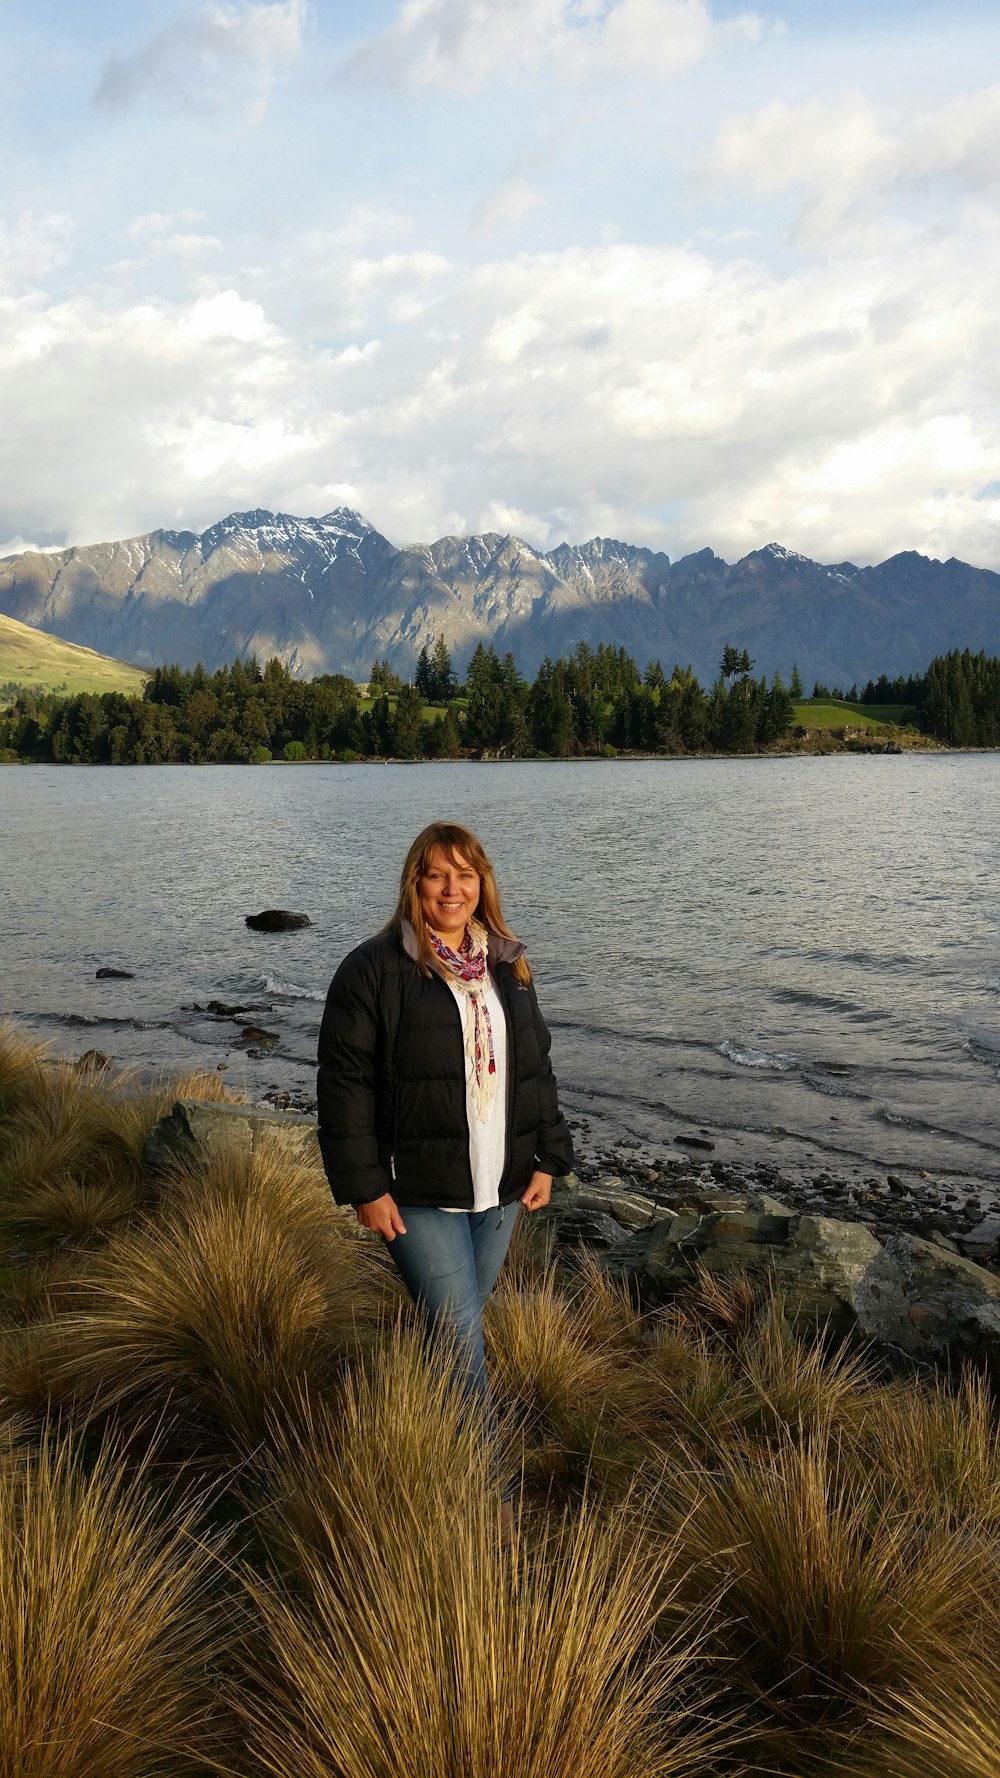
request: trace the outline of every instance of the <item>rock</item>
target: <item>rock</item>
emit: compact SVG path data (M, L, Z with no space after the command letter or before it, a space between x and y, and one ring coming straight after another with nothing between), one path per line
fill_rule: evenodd
M245 916L245 924L254 930L271 933L300 929L313 925L309 915L277 909L266 909L257 914Z
M233 1005L214 999L209 1001L205 1010L209 1013L221 1017L235 1017L263 1010L269 1012L273 1010L272 1006L263 1007L259 1004Z
M995 1257L1000 1246L1000 1219L993 1217L982 1217L960 1239L960 1250L973 1260L981 1261Z
M106 1054L95 1048L91 1048L82 1054L73 1065L75 1070L79 1073L90 1073L103 1072L112 1066L111 1060Z
M316 1121L312 1117L268 1110L258 1106L235 1105L206 1101L185 1100L175 1102L171 1112L154 1126L145 1144L144 1160L153 1167L166 1167L178 1160L189 1160L199 1155L227 1155L248 1158L263 1135L280 1143L292 1157L320 1166Z
M853 1293L859 1330L865 1337L923 1362L951 1367L970 1360L985 1367L994 1383L1000 1383L1000 1279L960 1254L954 1254L917 1236L902 1233L890 1236Z
M623 1240L622 1226L612 1217L595 1208L588 1208L581 1204L570 1209L560 1218L558 1229L558 1248L562 1250L583 1245L598 1251L614 1248Z
M715 1147L714 1141L700 1135L692 1134L683 1134L674 1137L674 1142L679 1145L690 1148L712 1151Z
M107 966L100 966L95 973L95 979L134 979L134 972Z
M958 1253L960 1250L959 1246L953 1240L938 1229L933 1229L929 1238L934 1244L943 1249L953 1253Z
M627 1191L619 1177L605 1177L598 1185L582 1186L576 1196L580 1207L608 1215L623 1229L634 1230L648 1226L659 1212L659 1208L654 1200L644 1195Z
M899 1195L907 1195L907 1188L904 1182L895 1174L888 1174L885 1182L889 1190Z
M527 1234L532 1251L539 1257L556 1257L567 1244L592 1244L609 1276L631 1287L648 1308L666 1304L686 1287L699 1267L714 1273L743 1270L764 1288L773 1281L780 1288L791 1322L809 1330L827 1326L844 1335L855 1327L854 1290L882 1250L869 1229L824 1217L798 1214L769 1195L754 1191L732 1192L699 1182L670 1192L671 1206L656 1204L643 1225L637 1211L647 1212L640 1194L621 1193L617 1177L606 1177L581 1189L574 1177L555 1183L550 1205L529 1222ZM617 1223L615 1208L625 1206L632 1227Z
M240 1033L240 1042L260 1044L266 1048L271 1047L280 1040L280 1033L269 1031L257 1026L244 1026Z

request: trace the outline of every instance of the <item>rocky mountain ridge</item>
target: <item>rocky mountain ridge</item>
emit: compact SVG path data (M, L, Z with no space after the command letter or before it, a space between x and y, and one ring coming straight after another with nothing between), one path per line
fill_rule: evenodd
M451 536L398 548L353 510L341 507L317 519L259 510L230 514L203 532L160 530L135 538L53 552L28 551L0 562L0 613L100 652L148 666L175 661L214 668L238 655L279 656L301 677L338 671L363 680L377 657L408 675L420 648L443 634L460 670L479 641L513 653L523 673L580 642L622 645L643 665L651 659L692 665L704 684L713 680L724 645L747 647L759 671L788 673L797 662L804 679L848 686L872 676L922 671L934 655L958 646L1000 655L1000 574L951 559L944 563L905 551L874 567L817 563L773 542L730 565L708 548L673 561L662 552L605 537L541 552L513 535Z

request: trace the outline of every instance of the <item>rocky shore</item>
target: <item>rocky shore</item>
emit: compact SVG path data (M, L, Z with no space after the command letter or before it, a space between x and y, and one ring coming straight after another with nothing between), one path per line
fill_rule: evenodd
M992 1189L978 1181L942 1180L925 1171L909 1176L873 1168L850 1177L822 1169L786 1171L764 1160L720 1158L717 1151L723 1141L706 1128L668 1135L662 1147L653 1148L628 1138L602 1143L587 1120L571 1121L577 1157L576 1177L583 1186L610 1178L666 1209L694 1191L713 1189L740 1194L766 1194L797 1213L823 1216L866 1226L881 1243L900 1233L918 1236L1000 1274L1000 1177ZM308 1094L273 1089L262 1101L269 1108L315 1116L315 1102ZM735 1145L730 1137L724 1144L730 1152Z
M938 1180L925 1171L911 1178L873 1170L862 1178L839 1176L827 1171L786 1173L763 1161L741 1165L715 1157L716 1142L705 1130L672 1137L673 1152L651 1152L628 1140L602 1148L592 1146L586 1124L573 1130L578 1152L577 1176L583 1185L614 1175L628 1191L637 1191L666 1207L691 1190L711 1187L737 1193L764 1193L796 1211L866 1225L880 1242L902 1233L918 1236L1000 1274L1000 1180L993 1194L976 1184Z
M811 1192L758 1167L751 1178L711 1156L712 1138L693 1131L673 1138L689 1150L649 1164L640 1151L630 1152L631 1165L612 1174L582 1160L581 1172L555 1180L550 1204L522 1221L519 1236L523 1251L539 1262L576 1267L585 1256L649 1309L671 1304L702 1274L742 1273L763 1293L775 1289L790 1327L859 1341L890 1367L954 1370L971 1361L1000 1386L1000 1278L994 1252L985 1266L957 1250L959 1244L934 1226L930 1238L910 1230L934 1205L914 1208L904 1186L871 1191L882 1219L855 1195L849 1221L827 1195L832 1187L813 1184ZM179 1101L151 1132L144 1155L151 1167L169 1166L174 1157L224 1148L250 1158L259 1141L280 1142L321 1173L314 1117L304 1112L215 1102ZM363 1239L349 1209L336 1212Z

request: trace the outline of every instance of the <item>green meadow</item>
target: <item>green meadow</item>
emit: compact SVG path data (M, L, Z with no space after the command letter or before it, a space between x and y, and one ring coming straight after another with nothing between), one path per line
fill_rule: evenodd
M132 665L67 642L0 614L0 688L11 684L67 694L119 692L140 697L149 674Z
M382 1250L334 1205L317 1167L280 1144L150 1171L142 1159L146 1133L177 1097L224 1097L218 1074L155 1086L51 1063L9 1026L0 1037L0 1769L16 1778L732 1778L995 1778L1000 1766L1000 1684L996 1678L1000 1449L993 1401L981 1379L886 1379L867 1354L791 1337L779 1299L697 1273L672 1306L650 1313L608 1282L592 1260L556 1272L521 1239L490 1306L488 1338L501 1422L497 1454L424 1353L419 1328ZM521 1506L513 1543L501 1537L498 1478L513 1484Z
M844 726L874 728L919 724L920 714L914 705L879 705L826 698L797 700L794 706L793 722L802 726L825 729L836 729Z

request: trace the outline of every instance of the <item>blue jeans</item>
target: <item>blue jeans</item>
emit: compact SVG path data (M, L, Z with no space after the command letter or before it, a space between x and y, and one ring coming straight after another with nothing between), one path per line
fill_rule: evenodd
M407 1233L385 1244L410 1295L424 1312L431 1344L437 1332L445 1332L454 1347L454 1384L482 1411L488 1431L492 1434L495 1424L486 1367L483 1334L483 1308L501 1270L521 1207L518 1202L486 1211L453 1213L423 1206L399 1205Z

